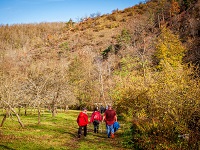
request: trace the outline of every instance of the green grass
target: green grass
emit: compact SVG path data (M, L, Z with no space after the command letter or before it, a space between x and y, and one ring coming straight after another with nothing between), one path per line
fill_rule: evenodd
M76 119L80 111L70 110L66 112L59 112L56 117L52 118L51 113L47 112L42 113L41 119L41 123L39 126L37 123L37 113L28 113L28 116L21 115L21 120L25 126L25 128L21 128L15 116L12 116L12 118L7 118L3 126L4 127L0 127L0 150L31 150L102 150L108 149L111 150L126 150L122 146L122 130L117 131L115 139L108 139L105 130L105 125L104 123L100 125L100 133L97 134L93 133L93 126L91 123L88 127L88 134L86 138L82 137L78 140L77 135L78 126L76 122ZM3 118L1 110L0 117L0 123ZM88 113L90 118L91 112Z

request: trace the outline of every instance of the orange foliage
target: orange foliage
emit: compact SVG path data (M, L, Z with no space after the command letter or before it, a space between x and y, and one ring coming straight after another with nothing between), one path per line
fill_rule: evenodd
M173 0L172 0L171 5L170 11L171 15L171 17L172 17L180 12L180 7L178 3L179 2L177 2Z

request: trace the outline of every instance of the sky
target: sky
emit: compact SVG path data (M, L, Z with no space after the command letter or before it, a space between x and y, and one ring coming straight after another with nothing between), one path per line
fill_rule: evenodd
M143 1L141 0L0 0L0 25L4 25L9 24L7 25L18 24L40 23L43 22L66 22L70 20L71 19L75 22L80 21L81 18L90 17L91 14L109 14L113 12L111 11L118 9L118 10L122 10L126 8L131 7Z

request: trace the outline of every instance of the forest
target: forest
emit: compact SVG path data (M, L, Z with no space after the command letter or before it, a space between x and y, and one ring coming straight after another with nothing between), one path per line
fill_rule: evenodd
M25 127L20 115L22 109L25 116L26 112L31 109L37 110L37 115L38 125L41 124L41 116L44 110L49 110L52 114L52 118L58 115L57 109L68 110L68 109L79 110L84 107L92 110L95 106L111 104L117 112L119 119L131 126L123 135L124 141L124 147L136 149L160 149L173 150L185 149L200 150L200 71L199 67L200 61L200 0L147 0L144 2L123 10L113 10L111 14L104 14L94 13L87 17L82 17L78 23L71 19L66 22L62 22L30 24L0 25L0 109L1 113L0 118L0 131L11 114L16 117L22 129Z

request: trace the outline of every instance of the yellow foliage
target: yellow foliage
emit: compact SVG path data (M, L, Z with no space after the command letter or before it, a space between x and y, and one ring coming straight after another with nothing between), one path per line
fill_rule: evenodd
M174 35L170 30L165 27L164 26L159 37L156 45L156 50L155 55L159 62L158 67L158 68L162 69L167 63L174 67L176 67L180 64L182 63L182 59L184 55L185 49L178 37L179 36Z

